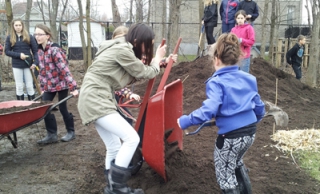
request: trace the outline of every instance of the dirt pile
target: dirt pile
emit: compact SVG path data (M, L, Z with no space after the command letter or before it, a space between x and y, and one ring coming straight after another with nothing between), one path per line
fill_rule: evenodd
M12 149L9 142L5 142L8 146L0 144L0 176L1 182L0 193L75 193L79 194L100 193L106 184L103 172L104 167L105 147L93 125L83 127L77 109L77 98L71 98L68 102L68 109L75 117L76 139L68 143L59 143L41 147L35 143L46 134L43 124L40 130L35 126L26 130L22 130L18 132L19 149ZM130 186L143 188L146 194L196 194L221 193L216 182L213 159L213 152L217 128L208 126L196 135L184 137L184 149L173 154L171 158L167 160L167 164L169 180L166 184L145 162L141 169L129 182ZM275 144L270 137L273 132L273 125L274 121L272 117L266 117L259 124L255 142L243 159L250 170L250 176L254 194L284 193L297 194L306 193L315 194L320 192L319 182L311 178L294 163L290 155L286 155L271 146ZM275 128L289 130L311 128L320 128L320 122L317 117L320 113L320 90L310 88L298 81L294 77L275 68L263 60L258 58L252 60L251 73L257 77L259 90L262 99L274 102L276 90L276 78L278 78L278 106L288 113L290 121L287 128ZM177 79L183 80L184 94L184 113L187 114L200 106L205 98L205 82L212 74L213 70L208 57L203 57L191 62L185 62L173 67L167 83ZM58 136L63 136L66 132L61 114L55 111L56 118L59 125ZM134 91L142 96L145 92L147 81L142 81L134 85ZM79 84L84 71L79 67L79 72L72 72ZM156 91L160 79L157 78L154 89ZM6 88L5 92L9 92L10 88ZM14 88L12 88L12 96L14 96ZM189 129L194 131L196 127ZM136 114L136 110L131 111Z
M156 175L146 164L134 179L130 182L134 185L141 185L147 193L219 193L219 188L216 182L213 159L213 152L217 129L213 127L203 129L198 135L184 137L184 150L178 153L167 161L169 169L168 174L170 179L168 183L163 183L160 177ZM245 163L250 170L250 176L253 187L253 193L318 193L320 189L317 181L311 178L294 164L291 157L283 154L271 147L274 143L270 138L274 121L272 117L267 117L258 126L257 138L254 144L245 157ZM313 89L303 84L292 76L272 66L264 60L256 57L252 62L251 69L251 73L257 77L259 92L263 100L275 102L276 90L276 78L278 78L278 96L277 103L282 109L288 113L290 121L287 128L281 127L275 129L287 129L289 130L297 128L301 129L314 127L319 128L320 122L316 119L320 112L318 109L320 101L318 97L320 93L319 89ZM191 62L184 62L172 68L167 84L176 79L184 80L183 84L184 90L184 113L187 114L201 106L202 102L205 98L205 86L204 82L212 75L213 69L208 57L202 57L195 61ZM146 83L135 86L135 92L142 94L146 87ZM158 87L159 77L154 85ZM194 126L191 130L197 129Z

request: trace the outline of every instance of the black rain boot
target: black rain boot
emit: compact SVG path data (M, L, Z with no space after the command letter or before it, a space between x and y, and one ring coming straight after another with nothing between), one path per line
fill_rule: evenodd
M225 194L240 194L239 188L237 187L233 189L228 189L222 190L222 193Z
M44 138L38 141L37 142L37 143L42 145L47 144L54 143L58 141L57 130L57 125L56 120L54 114L49 113L44 119L45 120L45 124L47 132L47 136Z
M248 174L248 170L244 165L240 167L235 169L235 173L237 180L240 193L241 194L252 194L252 189L250 179Z
M20 96L16 95L17 99L17 100L21 100L24 101L24 94Z
M35 98L35 95L28 95L28 100L31 101Z
M65 125L67 130L67 134L61 138L61 141L66 142L70 141L74 139L75 139L74 125L74 121L72 113L69 113L69 117L66 119L64 119Z
M129 187L128 188L127 182L129 179L131 175L131 169L129 168L125 168L115 165L114 160L111 163L111 167L109 171L109 177L108 175L109 182L109 186L105 188L104 193L105 194L144 194L143 190L141 189L133 189Z
M104 175L106 180L107 186L105 187L105 191L109 186L109 170L105 169L104 171Z

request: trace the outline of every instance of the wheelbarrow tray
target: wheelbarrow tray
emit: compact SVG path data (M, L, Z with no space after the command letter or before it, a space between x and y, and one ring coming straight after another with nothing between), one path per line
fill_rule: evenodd
M54 103L47 103L49 104L38 105L40 106L27 108L24 110L22 110L4 113L0 115L0 134L4 135L15 132L20 129L28 126L38 122L43 119L46 115L49 109L53 104ZM0 105L0 109L11 108L13 107L24 106L26 107L31 105L34 103L39 103L41 102L33 101L7 101L5 102L1 102ZM1 135L0 138L1 140Z

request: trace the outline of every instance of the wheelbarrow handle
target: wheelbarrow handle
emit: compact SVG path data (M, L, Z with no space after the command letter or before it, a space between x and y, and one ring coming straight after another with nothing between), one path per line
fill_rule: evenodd
M48 109L48 113L49 112L56 107L62 103L68 100L74 96L71 94L70 95L61 100L55 104L54 104Z
M38 96L31 101L36 101L42 98L43 94L42 94Z
M212 120L211 120L209 121L208 121L200 125L200 127L198 127L195 131L191 132L190 132L186 130L184 130L185 135L189 136L190 135L194 135L198 133L203 127L210 126L214 126L216 125L216 121Z

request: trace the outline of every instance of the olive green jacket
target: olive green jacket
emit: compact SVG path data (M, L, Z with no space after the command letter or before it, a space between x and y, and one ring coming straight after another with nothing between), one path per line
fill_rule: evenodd
M86 125L98 119L99 118L109 114L115 113L117 109L117 103L114 96L114 91L124 88L127 85L132 83L138 79L150 79L159 74L160 70L159 66L153 62L148 66L143 64L140 59L136 58L132 48L134 47L130 43L126 42L124 36L116 39L104 41L100 46L94 61L85 74L80 91L78 103L78 108L82 122L82 123Z

